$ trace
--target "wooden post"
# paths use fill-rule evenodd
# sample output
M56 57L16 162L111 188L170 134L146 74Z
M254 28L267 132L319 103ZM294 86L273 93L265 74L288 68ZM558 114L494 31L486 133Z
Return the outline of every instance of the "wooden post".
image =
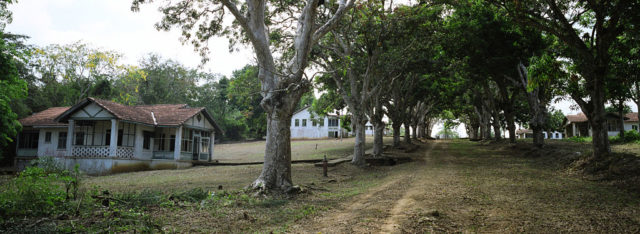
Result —
M328 177L328 163L326 155L324 155L323 164L323 175L324 177Z

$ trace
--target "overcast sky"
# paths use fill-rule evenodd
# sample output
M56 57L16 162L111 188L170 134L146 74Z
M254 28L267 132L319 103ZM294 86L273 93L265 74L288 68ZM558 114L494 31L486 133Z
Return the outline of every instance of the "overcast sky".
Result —
M41 46L52 44L69 44L79 40L99 48L121 52L125 57L123 62L129 64L138 64L139 59L149 53L157 53L166 58L171 58L191 67L197 67L200 63L200 58L191 45L182 45L179 39L180 32L176 30L168 32L158 32L153 25L160 20L162 15L157 9L158 4L143 5L140 12L134 12L130 11L131 0L20 0L17 4L13 4L8 7L13 13L13 22L5 28L9 32L31 36L29 43ZM230 75L233 70L239 69L253 60L252 51L244 48L239 52L229 53L227 38L217 38L210 42L211 52L211 60L204 66L204 70Z
M189 67L197 67L200 63L200 58L191 45L182 45L179 39L180 32L176 30L168 32L158 32L153 25L161 19L162 14L157 11L158 3L143 5L140 12L130 12L131 0L20 0L17 4L13 4L8 7L13 13L13 22L5 28L9 32L30 36L28 43L43 46L51 44L69 44L80 40L94 47L116 51L125 55L123 63L132 64L138 64L139 59L149 53L157 53L166 58L174 59ZM227 38L216 38L209 42L211 51L210 60L203 68L204 70L229 76L234 71L253 61L253 55L251 49L243 48L239 52L229 53ZM569 109L573 102L568 101L552 104L566 114L574 114L580 111ZM629 103L633 110L637 111L636 105Z

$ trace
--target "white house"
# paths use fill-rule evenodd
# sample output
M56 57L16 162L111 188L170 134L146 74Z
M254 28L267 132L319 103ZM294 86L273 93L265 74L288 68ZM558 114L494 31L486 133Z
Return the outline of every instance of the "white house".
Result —
M584 113L579 113L575 115L567 115L563 123L565 130L565 134L567 137L580 136L592 136L592 131L587 118ZM606 127L608 131L608 136L617 136L619 133L619 123L620 119L618 114L614 113L606 113ZM638 112L628 113L623 117L624 121L623 125L625 131L632 130L638 131Z
M533 138L533 130L529 129L519 129L517 130L516 131L516 136L518 139ZM563 133L561 133L557 131L543 131L543 135L544 139L563 139Z
M191 108L184 104L169 104L128 106L109 101L92 98L87 98L71 107L53 107L19 120L23 126L23 131L17 136L17 161L23 163L17 167L23 167L25 162L38 157L53 156L68 168L73 168L75 164L79 164L81 170L89 174L107 174L115 172L165 168L182 168L192 166L194 161L210 161L213 156L215 133L221 131L205 108Z
M345 136L346 132L340 128L340 118L336 115L319 116L313 115L309 110L309 106L299 110L293 114L290 130L292 139L303 139L326 138L337 138L341 136Z

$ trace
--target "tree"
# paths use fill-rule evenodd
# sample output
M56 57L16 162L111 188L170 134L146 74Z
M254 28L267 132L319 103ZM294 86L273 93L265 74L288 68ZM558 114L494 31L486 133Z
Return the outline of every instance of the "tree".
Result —
M340 0L336 2L323 2L323 8L320 0L311 0L304 2L296 2L280 1L273 4L258 0L247 0L241 4L230 0L221 0L208 2L192 1L170 2L160 9L164 14L162 21L155 26L161 30L169 30L175 25L182 30L183 42L190 42L201 54L204 62L208 52L207 41L213 36L229 36L251 44L255 53L259 69L258 76L261 83L262 106L267 114L267 135L263 168L259 177L250 186L261 191L290 191L293 187L291 175L290 121L301 96L310 89L310 80L305 78L305 69L308 65L311 48L341 20L342 16L354 5L354 0ZM233 27L224 27L224 17L227 10L234 18ZM132 10L138 10L144 0L133 0ZM275 54L282 54L277 60ZM286 25L296 25L295 29Z
M258 67L253 65L247 65L241 69L233 72L228 89L228 95L231 104L233 104L243 115L249 132L249 136L258 139L262 139L266 133L266 114L260 104L262 98L260 94L260 82L258 76Z
M384 78L378 70L381 64L380 55L383 50L382 44L386 41L388 24L384 7L384 1L370 1L365 4L359 5L352 9L342 20L335 29L320 42L319 46L329 48L325 53L318 53L317 56L321 58L318 64L326 71L331 72L332 82L336 87L350 111L355 133L354 155L351 163L358 166L365 166L365 126L371 114L373 97L378 95L384 83Z
M636 13L640 10L640 3L636 1L580 1L576 0L564 1L551 0L547 1L536 1L532 0L520 1L509 1L493 0L493 2L507 10L512 18L525 25L533 27L555 36L567 47L563 52L563 56L571 60L577 73L572 76L572 84L575 88L571 89L569 94L575 100L586 115L593 130L593 139L592 144L594 157L601 157L610 151L604 107L606 100L606 85L611 73L611 50L617 42L617 38L626 31L630 30L630 22L637 22L640 16Z
M0 115L0 146L4 148L8 145L21 129L22 127L17 119L18 115L11 109L11 103L25 97L27 93L27 83L22 79L18 70L19 65L25 62L25 59L28 55L28 51L19 49L19 44L21 44L23 37L11 37L0 30L0 113L4 113ZM3 154L4 150L0 150L0 159L3 158ZM5 9L7 5L2 5L1 9Z

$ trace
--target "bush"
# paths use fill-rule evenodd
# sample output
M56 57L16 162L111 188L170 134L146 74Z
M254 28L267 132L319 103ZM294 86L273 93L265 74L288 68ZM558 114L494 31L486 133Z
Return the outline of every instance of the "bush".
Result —
M2 191L0 191L0 219L12 216L39 216L54 215L62 213L67 210L69 205L66 201L77 196L79 172L77 166L74 173L61 169L52 158L43 158L36 161L35 166L28 167L15 178L2 186Z
M591 142L592 140L592 138L590 137L572 136L574 137L565 138L564 140L568 141L581 143L584 142Z
M610 142L613 143L623 143L636 142L640 141L640 133L634 130L628 130L630 131L625 131L624 137L617 136L611 137L610 138Z

